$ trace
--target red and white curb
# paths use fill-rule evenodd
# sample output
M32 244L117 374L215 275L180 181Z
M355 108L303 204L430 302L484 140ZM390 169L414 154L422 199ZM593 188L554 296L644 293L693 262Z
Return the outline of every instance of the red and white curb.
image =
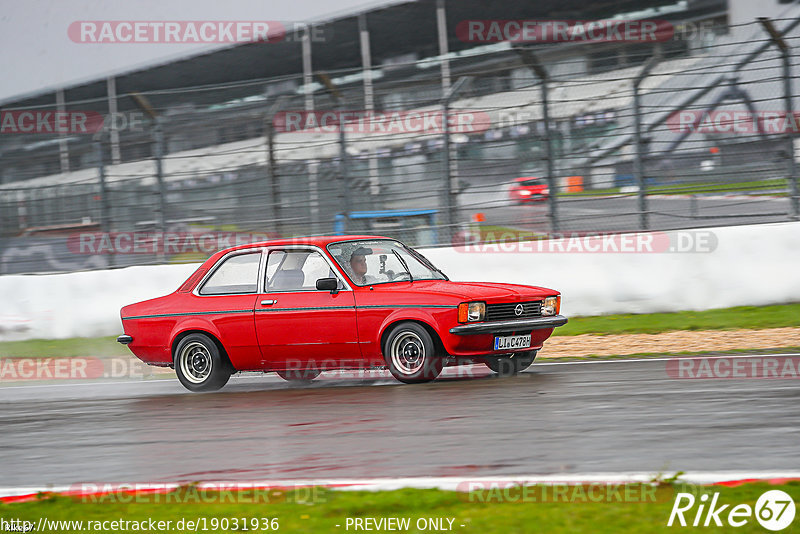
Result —
M248 491L289 490L299 488L319 487L343 491L388 491L407 488L420 489L437 489L449 491L467 491L471 488L490 487L494 485L504 486L618 484L653 483L657 480L670 480L677 474L663 473L659 476L652 473L638 472L622 473L601 473L538 475L506 477L421 477L399 478L343 479L284 479L249 481L207 481L192 484L199 491ZM187 485L187 483L78 483L71 485L34 486L22 487L0 487L0 502L9 503L33 501L43 494L89 498L119 493L138 494L166 494ZM800 471L780 471L698 472L677 475L676 482L708 486L715 485L732 487L753 482L761 482L775 485L800 480Z

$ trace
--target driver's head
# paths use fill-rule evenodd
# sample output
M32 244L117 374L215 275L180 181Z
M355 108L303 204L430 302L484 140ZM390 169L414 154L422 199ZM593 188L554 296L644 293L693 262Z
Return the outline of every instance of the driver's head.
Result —
M371 251L362 247L358 247L351 255L350 260L350 266L356 276L364 276L367 271L366 254Z
M350 266L356 276L362 276L366 274L367 270L367 265L365 256L363 254L359 254L357 249L351 256L350 261Z

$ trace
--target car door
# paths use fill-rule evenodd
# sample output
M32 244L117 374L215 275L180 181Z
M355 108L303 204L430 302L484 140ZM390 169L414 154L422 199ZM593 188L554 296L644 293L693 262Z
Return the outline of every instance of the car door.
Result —
M221 258L194 292L191 312L183 320L203 329L209 321L213 326L212 330L218 337L235 367L240 370L260 368L260 350L256 337L254 321L254 310L257 294L262 255L262 249L251 249L243 251L236 251Z
M255 320L257 337L265 367L278 369L325 368L335 368L360 358L358 343L355 307L353 292L336 272L330 262L321 251L312 247L285 247L269 249L267 255L265 282L256 301ZM316 289L316 279L329 277L338 278L340 289L334 292Z

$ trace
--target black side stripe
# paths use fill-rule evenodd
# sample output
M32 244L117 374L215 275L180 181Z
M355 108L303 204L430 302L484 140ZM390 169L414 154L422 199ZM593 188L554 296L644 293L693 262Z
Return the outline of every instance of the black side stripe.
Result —
M306 307L284 308L260 308L255 310L255 312L268 312L291 311L321 310L354 309L354 306L322 306L320 307Z
M394 305L389 304L385 305L367 305L357 306L358 309L373 309L396 308L427 308L450 309L457 309L459 306L455 305Z
M158 318L182 316L214 315L218 314L237 313L249 313L253 311L252 309L240 309L238 310L225 310L219 311L197 312L187 312L173 313L159 314L145 315L122 317L122 320L152 318Z

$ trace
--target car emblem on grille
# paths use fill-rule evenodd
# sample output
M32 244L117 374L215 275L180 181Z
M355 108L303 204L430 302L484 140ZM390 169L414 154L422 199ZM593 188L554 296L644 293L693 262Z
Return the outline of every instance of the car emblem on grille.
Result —
M514 307L514 312L516 316L521 316L524 312L524 308L522 304L517 304L515 308Z

